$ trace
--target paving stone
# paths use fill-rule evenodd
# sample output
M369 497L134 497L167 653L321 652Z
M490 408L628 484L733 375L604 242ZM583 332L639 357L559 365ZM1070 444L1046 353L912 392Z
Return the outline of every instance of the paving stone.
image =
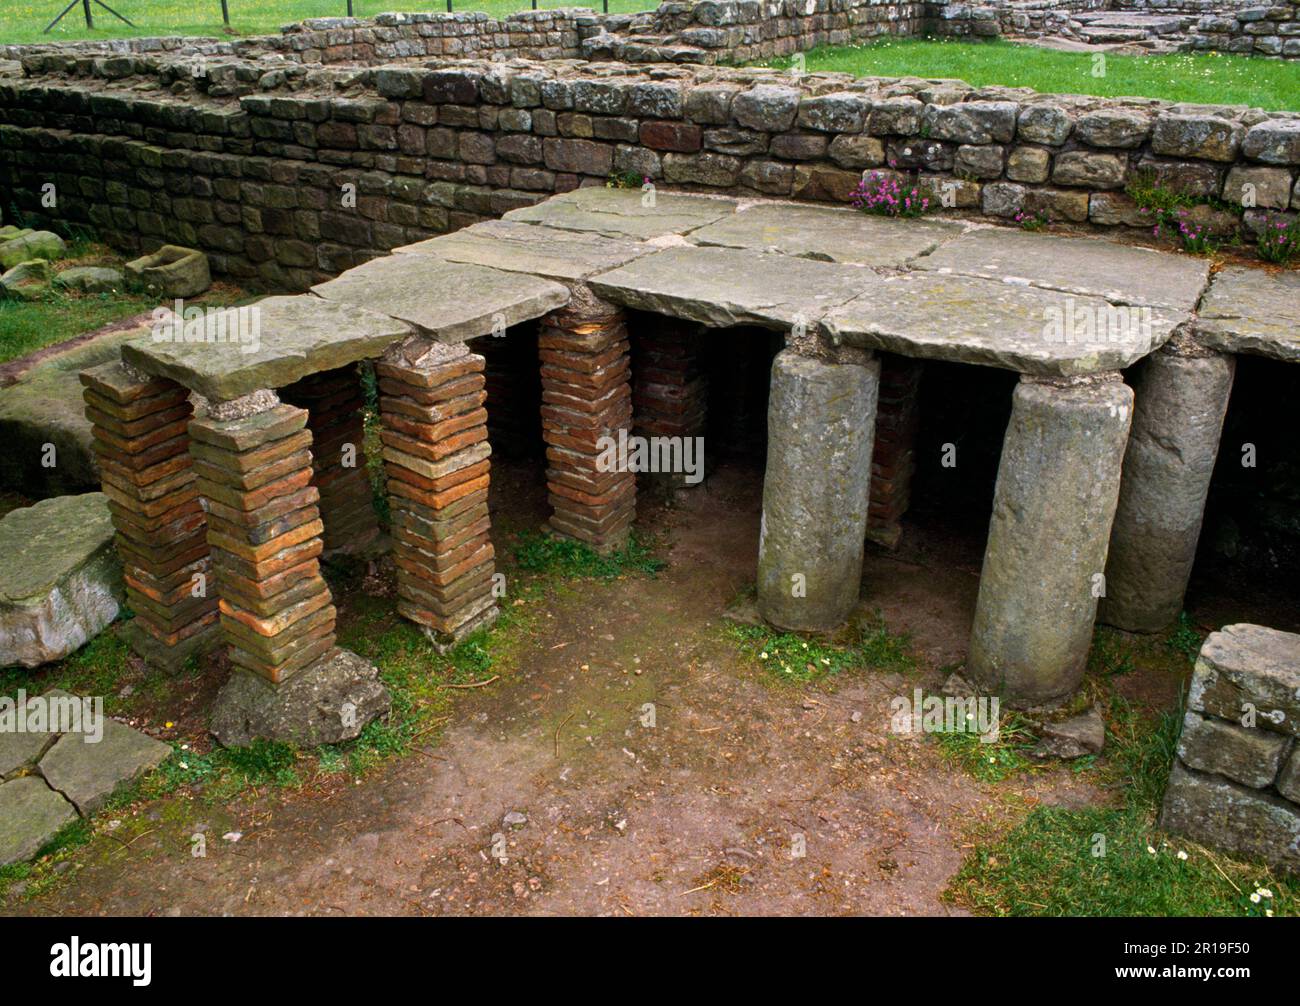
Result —
M918 269L998 279L1068 292L1103 297L1116 303L1146 305L1190 312L1194 309L1209 276L1209 263L1206 259L1157 251L1105 240L1032 233L999 228L982 228L968 232L914 263Z
M0 781L19 774L27 766L34 765L57 739L58 734L48 729L29 730L30 722L24 719L24 730L17 730L17 718L24 713L15 708L13 728L0 729ZM71 697L60 689L51 689L42 698ZM26 705L30 706L35 696L28 696Z
M40 777L28 776L0 784L0 867L29 860L65 826L78 818L71 803L48 787Z
M1114 308L1107 300L980 278L924 272L883 278L860 296L828 313L821 322L835 340L856 346L885 350L905 355L1001 367L1039 376L1069 376L1123 369L1166 342L1184 315L1159 308Z
M122 359L144 373L168 377L216 402L226 402L262 389L282 387L310 374L380 355L387 346L409 334L407 325L372 310L307 295L270 297L247 307L228 309L223 320L209 315L206 332L211 341L157 341L151 336L123 344ZM239 332L233 311L258 311L257 339L216 341L217 332ZM383 296L362 301L366 305L387 304Z
M614 238L645 240L689 232L701 226L712 223L734 212L737 205L735 200L654 192L654 202L647 205L640 190L585 187L557 196L531 207L521 208L505 214L505 220L542 224L562 230L591 232Z
M8 513L0 522L0 665L19 664L30 667L61 658L85 644L118 616L122 595L121 567L113 547L114 530L104 494L91 493L78 496L55 497Z
M1197 337L1203 344L1228 352L1257 354L1292 362L1300 361L1300 272L1292 271L1271 272L1256 268L1229 266L1215 275L1202 301L1194 330Z
M838 208L771 204L759 204L692 232L688 239L696 244L776 251L790 255L822 261L874 266L897 267L918 256L930 253L942 243L961 234L963 229L960 225L935 221L897 220Z
M831 308L845 303L882 282L876 274L862 267L814 261L777 254L718 247L674 247L637 260L625 266L592 278L588 283L599 296L628 307L683 318L714 327L752 325L787 330L799 319L810 326Z
M444 342L459 342L537 318L569 301L568 288L547 280L475 265L446 262L428 255L408 254L375 259L312 289L327 301L380 307L394 318L413 325L423 334Z
M39 768L46 781L75 804L80 813L87 816L95 812L118 787L133 781L160 764L171 754L170 746L109 718L104 718L102 739L90 743L86 734L66 734L40 759Z
M429 254L450 262L466 263L554 279L579 280L598 272L622 265L656 249L640 243L507 220L482 222L453 233L396 249L398 253Z

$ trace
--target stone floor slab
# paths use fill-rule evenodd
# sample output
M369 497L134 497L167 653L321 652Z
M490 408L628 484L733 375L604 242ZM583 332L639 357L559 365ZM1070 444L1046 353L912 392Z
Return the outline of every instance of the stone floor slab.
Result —
M1255 354L1293 362L1300 361L1300 273L1293 271L1276 272L1235 266L1226 268L1215 275L1201 304L1198 318L1193 327L1198 340L1206 345L1226 352Z
M13 510L0 521L0 665L21 664L30 667L62 658L80 647L118 617L123 594L120 563L113 546L114 532L106 498L101 492L43 500L30 507Z
M29 860L63 828L78 817L74 808L64 797L50 789L40 777L25 776L0 785L0 867Z
M494 220L480 223L446 235L396 249L397 253L428 254L447 261L472 264L559 280L581 280L595 273L613 268L655 251L654 247L636 242L505 220Z
M1068 376L1115 370L1132 364L1163 344L1185 317L1178 313L1156 308L1116 308L1105 300L984 279L931 273L911 273L882 279L857 298L829 313L821 322L834 340L855 346L884 350L910 356L1001 367L1040 376ZM1081 326L1093 319L1092 333Z
M912 263L917 269L989 278L1104 298L1115 303L1152 306L1185 311L1193 311L1209 277L1209 262L1205 259L1137 247L1107 240L1043 234L992 227L973 230L939 247L935 252Z
M417 328L422 334L450 344L489 334L502 325L507 327L539 317L569 302L568 288L545 279L468 264L447 262L425 254L405 254L376 259L349 270L335 279L313 287L313 291L326 301L375 308Z
M692 232L688 239L697 244L776 251L789 255L824 261L883 267L900 267L912 259L930 252L964 232L962 225L934 221L900 220L832 207L768 203L754 205Z
M588 282L599 296L631 308L679 317L714 327L753 325L784 330L801 320L810 327L830 309L847 302L883 281L867 268L807 260L776 254L737 249L702 247L673 247L593 278Z
M22 770L34 765L58 738L57 732L48 729L48 714L36 721L33 706L34 696L27 696L23 710L14 709L13 729L0 729L0 780L23 774ZM70 694L59 689L51 689L40 697L46 700L54 698L75 699ZM20 721L23 729L18 729Z
M408 326L367 307L382 307L383 299L343 304L306 295L270 297L243 307L226 309L208 316L201 333L196 330L195 341L158 340L158 333L122 345L122 359L145 373L168 377L215 401L228 401L259 389L284 387L310 374L341 367L361 359L379 356L390 344L409 334Z
M51 786L72 801L83 815L94 813L118 787L129 783L160 764L172 753L169 746L112 719L104 718L102 738L95 742L88 741L87 733L67 733L60 738L39 763L40 772Z
M535 205L510 211L503 218L509 221L544 224L557 229L596 233L607 237L646 240L673 235L682 235L734 213L738 203L730 199L672 194L660 192L644 193L640 190L587 187L562 194Z

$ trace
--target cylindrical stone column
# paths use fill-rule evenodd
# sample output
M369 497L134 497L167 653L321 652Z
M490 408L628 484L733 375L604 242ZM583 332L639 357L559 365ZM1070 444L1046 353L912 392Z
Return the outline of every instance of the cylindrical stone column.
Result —
M1058 381L1023 376L1014 394L1012 412L1002 451L968 657L969 676L982 688L1018 706L1050 704L1070 695L1082 679L1090 646L1131 417L1133 392L1115 373Z
M496 620L499 612L493 582L495 570L488 504L490 468L482 357L463 347L432 343L415 350L394 347L379 364L382 432L398 579L398 612L421 626L437 648L442 651Z
M880 374L880 362L868 354L855 355L853 362L830 363L785 350L773 362L768 417L768 448L758 560L758 609L771 624L787 630L822 631L836 628L848 617L859 597L868 506L872 449Z
M313 482L320 494L319 506L324 526L323 538L325 555L341 554L364 555L374 547L380 535L378 515L374 507L364 448L363 394L356 365L310 375L278 393L285 403L306 409L308 413L307 427L312 437Z
M220 600L221 624L232 664L278 685L334 650L336 610L317 561L323 550L317 489L312 484L311 432L306 429L307 410L279 403L272 392L258 392L235 402L216 405L189 424L199 488L209 505L208 537Z
M127 633L133 650L150 664L171 671L179 669L191 654L206 647L214 635L217 618L217 598L209 581L211 572L204 514L189 451L190 439L187 428L192 412L188 390L171 380L140 375L116 360L81 373L86 414L92 425L92 441L115 530L116 547L122 561L127 598L135 614Z
M1159 632L1172 623L1180 613L1193 564L1235 370L1235 357L1177 338L1146 360L1136 388L1136 403L1106 568L1106 591L1097 616L1106 623L1133 632Z
M671 489L698 484L702 480L704 459L700 439L705 426L708 390L700 359L705 330L699 324L656 315L634 315L632 351L634 433L643 438L665 438L681 445L682 453L678 456L699 467L693 472L679 471L652 473L651 478Z
M629 348L623 309L588 296L542 319L539 341L542 387L542 419L548 466L546 475L552 514L548 523L553 532L586 543L598 552L614 551L626 544L635 517L636 475L617 459L610 465L608 445L630 429L632 415Z

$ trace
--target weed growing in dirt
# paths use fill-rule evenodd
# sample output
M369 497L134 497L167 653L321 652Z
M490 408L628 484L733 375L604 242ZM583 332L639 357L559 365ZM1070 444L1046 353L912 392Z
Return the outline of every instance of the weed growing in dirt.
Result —
M998 782L1039 769L1040 764L1030 759L1028 755L1036 740L1027 721L1017 713L1005 713L999 716L997 740L985 742L977 733L970 731L948 731L932 734L946 760L956 765L973 777L984 782Z
M632 573L654 576L666 564L654 556L651 549L634 534L623 549L602 555L580 542L552 537L536 532L522 534L514 556L521 571L555 573L567 578L591 578L609 580Z
M1188 613L1184 610L1179 616L1176 624L1166 641L1166 645L1172 652L1183 655L1189 662L1194 664L1204 641L1204 635L1195 628Z
M802 684L812 682L847 671L870 670L905 673L915 669L915 662L909 651L909 639L906 635L890 633L882 621L863 622L846 631L847 636L831 640L789 632L779 632L765 625L728 625L724 632L774 680Z

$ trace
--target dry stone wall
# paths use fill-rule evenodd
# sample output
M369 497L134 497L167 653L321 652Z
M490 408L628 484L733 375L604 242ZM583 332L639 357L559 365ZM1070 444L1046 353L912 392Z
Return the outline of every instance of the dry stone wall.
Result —
M24 222L88 225L128 251L169 242L203 248L217 272L296 290L393 248L502 213L583 184L604 184L612 172L684 189L846 203L866 173L894 173L918 179L937 205L1011 220L1021 215L1103 227L1152 226L1123 190L1137 172L1198 195L1253 201L1247 224L1300 207L1300 117L1237 107L1184 106L1153 100L1041 95L1023 89L973 88L951 81L860 79L834 73L795 77L767 70L613 64L449 61L424 67L397 64L366 68L287 66L271 81L259 77L260 63L216 59L197 77L185 59L133 56L134 75L117 78L94 59L29 56L26 77L0 77L0 190ZM49 183L57 194L56 206L42 205Z

